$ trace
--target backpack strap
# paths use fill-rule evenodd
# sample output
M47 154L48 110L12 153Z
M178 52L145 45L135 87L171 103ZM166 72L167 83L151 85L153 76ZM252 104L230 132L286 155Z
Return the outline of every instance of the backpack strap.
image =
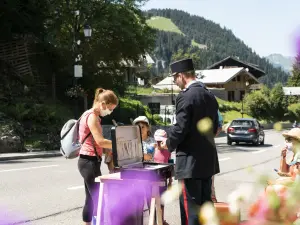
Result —
M92 142L95 154L99 163L100 162L102 161L102 157L100 157L98 153L95 145L95 141L93 135L92 138ZM86 119L86 125L87 123L87 122L89 115L93 114L95 112L91 112L87 114ZM84 142L91 134L91 132L89 132L89 133L83 141Z
M87 139L91 134L91 132L89 132L83 140L81 144L84 144Z

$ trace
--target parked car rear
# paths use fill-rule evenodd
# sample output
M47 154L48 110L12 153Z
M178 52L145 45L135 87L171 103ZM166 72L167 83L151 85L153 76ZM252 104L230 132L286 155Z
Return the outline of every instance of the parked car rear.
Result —
M263 130L263 126L261 126L259 122L255 119L246 118L242 118L240 119L236 119L231 122L227 129L227 144L230 145L234 142L237 144L241 143L239 142L251 143L255 145L264 145L265 135Z

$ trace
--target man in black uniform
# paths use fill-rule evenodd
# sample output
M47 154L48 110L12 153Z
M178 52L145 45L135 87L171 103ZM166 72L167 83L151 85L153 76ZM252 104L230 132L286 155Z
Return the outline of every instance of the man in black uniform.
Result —
M171 152L176 150L176 155L175 178L179 180L180 185L183 185L183 190L180 199L181 225L200 225L198 217L200 210L200 206L207 201L211 201L211 194L212 176L220 172L217 152L214 140L218 127L218 104L213 94L208 91L200 82L196 81L196 77L192 59L186 59L175 62L170 65L174 81L182 90L179 94L176 100L176 123L170 130L169 136L166 142L167 147ZM197 128L197 123L204 118L208 118L212 121L213 127L209 133L201 134Z

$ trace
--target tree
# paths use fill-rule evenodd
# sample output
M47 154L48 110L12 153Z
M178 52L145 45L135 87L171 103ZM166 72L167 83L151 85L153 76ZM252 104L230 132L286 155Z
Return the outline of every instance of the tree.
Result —
M252 92L251 93L246 95L245 98L245 106L247 113L255 118L260 119L271 119L270 116L270 105L269 101L268 96L263 93L263 91L259 90Z
M261 57L250 48L241 40L234 36L233 32L231 30L223 28L219 25L202 17L190 15L190 14L180 10L166 9L155 9L144 12L148 15L165 17L169 18L178 28L184 35L173 32L168 32L158 31L159 34L156 43L155 58L163 59L167 61L169 60L181 49L188 53L193 41L194 40L193 44L199 58L197 69L204 69L213 64L229 56L238 56L242 61L253 64L266 72L266 76L261 77L260 80L269 87L270 87L279 82L285 83L289 75L280 68L276 68L266 59ZM207 48L201 49L201 45L205 45ZM193 49L190 53L193 53Z
M48 7L49 5L47 0L32 0L28 1L20 0L2 0L0 3L0 7L1 11L0 16L0 40L11 40L14 38L29 35L42 39L45 32L44 22L47 17Z
M300 103L294 103L296 104L292 104L288 106L288 110L289 120L291 121L295 121L293 120L299 121L300 115Z
M271 113L270 114L273 118L274 119L280 121L282 120L287 110L286 111L287 106L284 94L282 84L280 83L278 83L271 89L270 94L269 100L270 102L270 109Z
M128 64L138 64L142 55L152 50L155 38L153 30L147 25L143 14L139 7L139 5L146 1L142 0L111 1L105 0L95 1L73 0L64 1L52 0L50 16L46 22L47 32L46 40L56 47L57 51L63 52L70 59L67 68L70 79L73 75L73 66L75 55L82 54L83 75L83 79L79 80L86 88L91 88L96 85L100 85L106 88L113 87L115 91L120 91L125 88L122 78L122 72ZM92 36L89 40L84 38L83 29L84 24L90 25L93 31ZM81 40L80 46L76 45L76 40ZM77 9L80 14L76 17L74 13ZM77 18L77 26L74 25Z
M287 85L291 87L299 87L300 85L300 54L298 54L293 65L292 74L289 78L288 81ZM298 99L297 96L289 96L288 99L289 104L291 104L298 103Z
M299 87L300 85L300 54L298 54L293 65L292 76L290 76L288 82L288 86L297 87Z

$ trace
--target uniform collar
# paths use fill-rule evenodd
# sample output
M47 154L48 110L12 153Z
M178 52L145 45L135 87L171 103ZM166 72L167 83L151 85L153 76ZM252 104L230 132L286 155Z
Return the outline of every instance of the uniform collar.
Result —
M182 90L185 91L192 85L192 84L197 83L199 82L197 80L193 80L191 81L190 81L187 85L185 89Z
M188 83L186 88L185 89L189 88L192 84L198 82L197 80L193 80Z

